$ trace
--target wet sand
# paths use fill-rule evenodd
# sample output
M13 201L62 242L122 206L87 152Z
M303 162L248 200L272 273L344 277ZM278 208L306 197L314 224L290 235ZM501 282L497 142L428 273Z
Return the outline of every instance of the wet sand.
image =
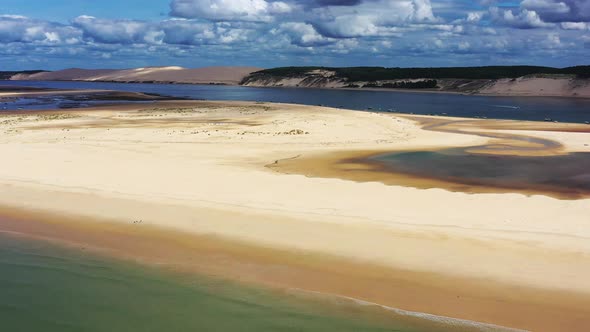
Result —
M590 300L590 295L533 288L526 288L484 280L450 277L443 274L417 272L352 261L344 258L305 252L278 250L214 236L188 234L144 225L125 225L110 222L85 220L83 224L76 218L8 209L2 209L0 233L23 235L40 240L47 240L71 247L153 265L176 272L186 272L270 287L279 290L291 290L302 295L324 294L327 301L334 295L416 312L390 312L375 305L372 310L386 322L388 318L399 323L412 322L414 326L430 327L438 331L504 331L503 327L477 323L475 321L495 322L537 331L580 330L588 326L590 310L586 306ZM435 313L441 317L432 316L422 322L422 312ZM458 312L462 318L473 322L449 319L456 316Z
M282 288L298 288L360 299L401 309L538 331L583 330L589 326L590 281L590 230L587 199L561 200L543 195L497 194L474 194L437 189L423 190L378 182L347 181L338 170L320 177L301 176L323 166L315 158L345 153L358 158L357 150L372 154L383 151L486 145L490 137L465 133L439 132L421 129L414 121L391 115L282 104L231 102L160 102L156 105L130 105L66 111L6 114L0 117L0 154L7 157L0 171L0 198L1 210L0 230L72 243L76 247L94 248L113 255L159 265ZM556 151L584 151L585 133L535 130L525 134L560 143ZM271 167L290 164L286 161L311 161L288 176Z

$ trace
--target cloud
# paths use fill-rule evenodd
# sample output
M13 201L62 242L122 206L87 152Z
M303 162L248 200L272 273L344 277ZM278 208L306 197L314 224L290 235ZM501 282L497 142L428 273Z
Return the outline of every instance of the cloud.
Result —
M539 12L564 14L570 12L570 7L566 3L562 1L556 2L552 0L525 0L521 2L521 7Z
M401 27L405 27L413 23L436 23L441 21L433 13L430 0L401 0L397 1L387 0L376 0L378 1L364 2L356 6L336 7L332 7L327 10L318 11L316 16L309 19L318 32L327 37L337 38L373 37L377 36L386 37L394 35L398 33Z
M132 20L122 20L102 19L84 15L77 17L71 21L71 26L46 21L30 19L22 16L0 16L0 43L22 43L56 45L68 45L79 44L91 49L103 52L111 52L117 48L109 45L197 45L229 44L248 41L253 35L253 30L244 24L225 22L204 22L182 19L174 19L157 22L151 22Z
M82 15L76 18L72 21L72 25L78 28L82 31L85 38L100 43L117 44L159 43L163 36L156 25L148 22L129 20L118 20L98 19L94 17Z
M492 7L488 10L492 20L493 21L498 24L512 27L521 29L544 28L552 27L553 25L549 23L544 22L540 17L535 11L531 10L524 9L516 12L516 15L511 9L501 9L497 7Z
M379 28L375 25L375 21L379 18L372 16L362 16L339 16L328 22L321 22L315 23L316 29L324 36L331 38L347 38L358 37L375 36L379 34Z
M520 5L522 9L533 10L538 13L543 20L547 22L590 22L590 1L586 0L523 0Z
M510 9L503 9L493 6L488 9L488 15L494 23L520 29L545 28L551 28L556 26L555 23L560 23L561 28L570 30L581 29L586 23L590 22L590 1L586 0L522 0L518 8ZM487 4L495 4L495 1L488 1Z
M479 12L469 12L466 19L466 22L473 23L475 23L480 22L484 14L485 13Z
M327 6L354 6L358 5L363 1L361 0L316 0L311 2L313 5L322 7Z
M227 22L208 22L183 19L174 19L157 22L149 22L129 20L119 20L99 19L89 16L81 16L73 20L72 24L83 32L85 41L95 43L132 45L136 44L157 45L163 44L178 45L201 45L230 44L247 41L252 34L252 30L234 26L240 24Z
M207 23L192 22L187 20L171 20L162 23L164 34L163 42L167 44L190 45L194 45L209 44L217 35L214 30L213 24Z
M217 22L219 23L202 22L187 20L176 19L162 22L161 25L164 35L163 42L167 44L190 45L201 45L230 44L248 41L252 34L251 30L235 26L229 23Z
M200 18L215 21L254 21L265 22L272 21L274 15L289 13L292 9L291 5L281 1L276 1L272 2L264 0L173 0L170 6L171 10L170 15L182 18Z
M434 21L436 20L433 13L432 9L431 0L413 0L412 3L414 11L412 16L413 20L418 21Z
M335 42L336 40L322 36L316 30L311 24L299 22L288 22L280 25L279 28L274 31L274 33L281 33L287 35L291 43L298 46L305 47L321 46L331 44Z
M590 0L531 0L501 1L489 0L469 2L445 0L169 0L170 16L156 20L110 19L81 15L66 23L59 23L16 15L0 15L0 65L12 57L42 62L59 58L68 63L74 63L80 59L95 59L101 66L125 66L184 61L184 65L237 63L263 66L307 64L344 65L457 65L469 63L470 59L478 64L496 61L547 63L561 59L576 59L576 63L586 62L588 40L580 39L590 31Z
M79 41L81 34L78 30L72 27L56 23L32 19L23 16L13 15L0 15L0 43L9 43L13 42L30 43L38 43L55 44L64 43L73 44Z
M562 22L560 25L562 29L567 30L589 30L590 28L590 23L580 22Z

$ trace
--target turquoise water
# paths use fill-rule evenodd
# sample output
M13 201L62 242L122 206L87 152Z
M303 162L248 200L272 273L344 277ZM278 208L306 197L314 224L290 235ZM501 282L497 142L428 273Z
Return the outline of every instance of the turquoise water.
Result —
M41 331L45 332L86 331L327 331L402 331L406 332L447 331L470 331L475 329L438 327L434 324L421 320L396 321L361 306L355 307L324 303L295 297L265 289L254 288L208 278L174 274L128 262L115 261L78 251L54 246L47 243L0 235L0 322L2 331L19 332Z

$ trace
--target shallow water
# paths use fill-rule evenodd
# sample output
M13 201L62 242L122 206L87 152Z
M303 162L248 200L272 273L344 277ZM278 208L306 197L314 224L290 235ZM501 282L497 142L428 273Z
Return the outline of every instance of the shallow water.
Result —
M77 89L104 89L162 94L170 96L195 99L260 101L292 103L311 105L321 105L358 110L366 110L383 111L429 115L444 115L462 117L484 117L491 118L542 121L549 118L553 121L582 123L590 121L590 99L572 98L524 97L499 97L411 92L325 89L295 88L261 88L237 86L166 84L136 84L89 82L4 81L0 81L0 85L27 86L46 88ZM8 109L9 105L3 105Z
M417 317L396 320L363 306L340 303L292 295L282 292L244 286L207 277L181 275L131 263L111 260L76 250L59 247L45 243L0 234L0 319L3 331L60 331L287 331L403 331L408 332L433 331L478 331L491 329L453 323L436 323Z
M565 155L543 156L523 156L468 153L466 149L454 148L432 151L422 151L400 152L378 156L373 159L383 166L385 170L417 177L446 181L467 186L478 186L505 189L512 191L535 192L574 198L590 197L590 153L572 153Z
M549 139L525 135L526 131L519 134L507 133L500 130L523 130L518 123L493 123L498 127L491 131L474 130L474 128L486 129L486 123L480 125L475 120L443 120L432 118L422 119L414 117L408 117L421 123L424 129L433 131L481 136L490 139L486 144L457 148L443 148L434 150L394 151L369 158L367 162L374 165L378 171L404 175L422 180L415 186L423 188L441 187L457 191L474 192L519 192L529 194L544 194L560 198L574 199L590 197L590 152L565 153L561 143ZM537 130L570 131L589 134L588 129L584 125L561 127L553 125L550 126L537 126Z
M115 103L119 104L138 103L148 103L152 101L144 100L131 100L118 96L105 93L83 94L67 94L61 95L57 93L54 95L46 95L15 97L8 97L0 98L0 111L23 110L51 110L56 109L79 108L107 105Z

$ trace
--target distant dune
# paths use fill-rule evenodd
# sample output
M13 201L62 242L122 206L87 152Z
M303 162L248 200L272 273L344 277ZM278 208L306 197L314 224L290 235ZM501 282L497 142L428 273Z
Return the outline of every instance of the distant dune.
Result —
M262 69L255 67L208 67L191 69L173 66L168 67L150 67L118 70L114 69L84 69L74 68L51 72L44 72L32 74L18 74L12 77L11 80L35 80L68 81L74 80L83 81L101 81L124 82L179 83L200 84L237 84L245 77L251 73Z
M393 68L371 67L335 68L319 67L283 67L262 70L256 67L208 67L192 69L174 66L166 67L150 67L130 69L84 69L74 68L51 72L5 72L5 77L14 80L78 81L96 81L138 83L171 83L240 85L260 87L344 88L434 92L513 96L544 96L590 98L590 66L582 66L562 68L519 66L435 68Z
M554 76L540 77L528 76L509 79L459 79L447 78L432 80L425 78L397 80L359 81L351 82L325 73L317 71L310 75L275 77L255 77L249 76L241 83L247 86L270 87L297 87L320 88L346 88L387 90L437 92L490 95L509 96L532 96L573 97L590 98L590 79L562 76ZM416 88L412 86L421 83L433 82L437 86L430 88ZM395 88L403 85L411 87Z
M557 77L558 78L544 77L523 77L515 79L503 79L495 81L494 83L480 90L479 93L482 94L524 96L551 96L574 97L581 97L590 98L590 80L586 79L580 79Z
M590 66L581 66L562 68L523 66L494 66L490 67L421 68L352 67L348 68L312 67L284 67L268 69L248 75L240 84L249 86L282 87L337 88L372 89L407 91L417 91L516 96L546 96L590 98Z

